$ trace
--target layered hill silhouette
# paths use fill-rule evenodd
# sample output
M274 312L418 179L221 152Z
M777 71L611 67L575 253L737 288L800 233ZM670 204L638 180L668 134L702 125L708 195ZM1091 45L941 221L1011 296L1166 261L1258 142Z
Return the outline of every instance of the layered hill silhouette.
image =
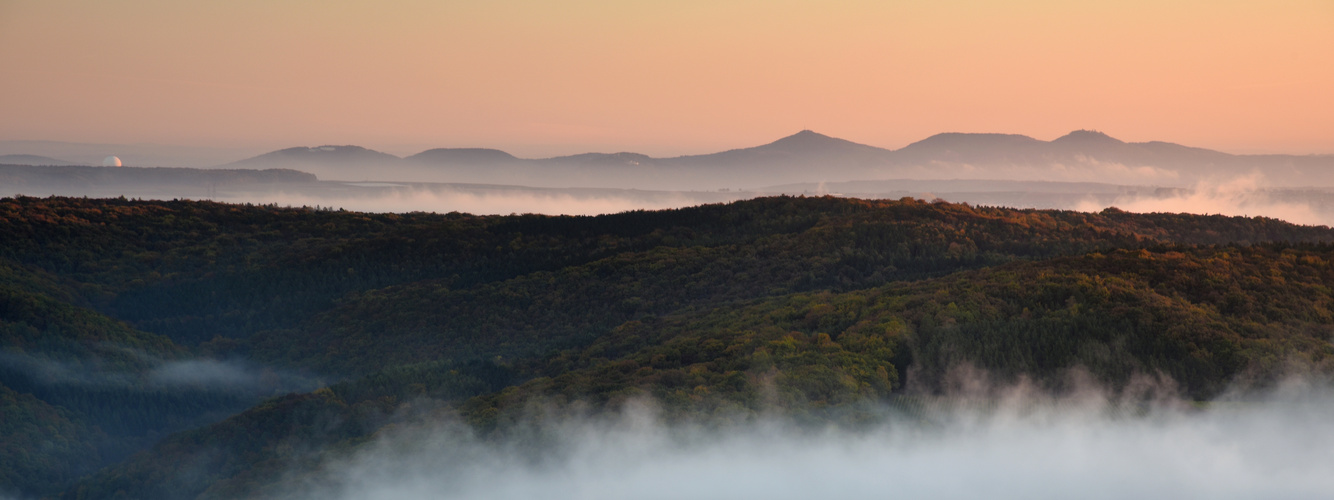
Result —
M271 152L233 164L237 166L272 164L286 164L298 169L302 166L371 166L387 163L394 163L402 160L396 156L356 146L345 145L341 146L326 145L317 147L294 147Z
M117 196L160 197L166 195L194 197L206 196L220 188L269 188L288 185L305 185L318 181L315 175L290 169L204 169L153 167L107 167L72 165L29 165L0 163L0 191L7 195L20 194L32 196L69 195L113 197Z
M440 164L487 165L516 163L522 161L507 152L494 149L476 148L438 148L425 151L406 158L410 161L429 164Z
M445 148L429 150L403 158L355 146L302 147L285 149L226 165L230 168L285 168L309 171L325 179L517 184L544 187L602 187L652 189L709 189L764 186L791 182L841 181L899 178L936 179L993 179L1092 182L1116 179L1119 183L1187 187L1202 181L1221 181L1254 174L1274 186L1334 185L1334 155L1237 155L1165 142L1125 142L1097 131L1079 130L1050 141L1012 134L966 133L941 133L896 150L873 147L805 130L767 144L709 154L659 158L632 152L590 153L539 159L519 158L500 150L477 148Z
M46 166L65 166L76 165L76 163L44 156L27 154L7 154L5 155L0 155L0 165Z

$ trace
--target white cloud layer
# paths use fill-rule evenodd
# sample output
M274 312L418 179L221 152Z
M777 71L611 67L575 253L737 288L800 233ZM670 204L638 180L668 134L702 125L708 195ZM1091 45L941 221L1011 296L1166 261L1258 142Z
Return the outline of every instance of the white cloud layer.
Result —
M663 424L643 408L629 410L617 418L567 419L544 423L540 432L498 442L473 437L462 424L446 423L382 433L380 440L347 459L330 465L320 479L299 483L297 498L374 499L695 499L930 498L934 499L1327 498L1334 485L1334 419L1328 418L1334 408L1329 392L1308 387L1271 398L1216 403L1204 411L1185 405L1155 405L1138 410L1098 397L1015 399L937 405L918 414L902 414L871 430L806 430L777 420L719 430Z
M1222 181L1200 182L1191 190L1184 190L1174 196L1159 197L1127 196L1108 203L1088 201L1082 203L1075 209L1083 211L1097 211L1112 205L1127 211L1145 213L1150 212L1216 214L1235 216L1266 216L1304 225L1334 225L1334 214L1322 210L1308 201L1282 199L1273 192L1266 190L1263 175L1253 174L1248 176Z
M269 394L278 389L288 390L307 389L316 383L300 375L238 360L221 360L202 358L178 360L163 360L135 350L115 348L120 352L138 362L133 366L119 366L95 356L84 359L57 359L8 350L0 350L0 370L9 370L42 386L72 385L139 390L220 390L241 393Z
M417 211L442 213L459 212L481 215L521 213L531 213L553 215L597 215L644 209L648 210L687 207L711 201L669 192L640 192L644 196L635 196L636 191L598 192L582 195L555 190L498 189L469 191L463 190L421 189L405 187L374 196L356 196L334 197L281 192L247 194L233 198L221 197L217 201L262 203L275 203L285 206L331 206L355 211L400 213ZM739 195L725 200L750 197Z

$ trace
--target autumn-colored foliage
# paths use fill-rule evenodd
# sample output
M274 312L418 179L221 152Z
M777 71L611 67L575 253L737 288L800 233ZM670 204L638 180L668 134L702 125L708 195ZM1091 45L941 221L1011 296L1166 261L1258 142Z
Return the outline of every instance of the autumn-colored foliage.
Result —
M6 412L0 446L26 458L0 462L0 490L75 498L244 498L274 484L282 467L316 467L324 454L356 447L394 419L415 412L445 412L463 419L484 435L504 433L531 411L593 411L637 398L652 398L671 419L736 421L775 411L805 422L856 422L868 407L916 391L947 391L951 369L968 364L1006 380L1025 378L1059 391L1074 368L1114 387L1142 374L1174 381L1186 397L1207 398L1238 382L1265 384L1295 365L1326 371L1331 363L1333 230L1263 218L1022 210L923 201L777 197L681 209L583 217L375 214L206 202L19 198L0 200L0 392ZM192 360L235 362L266 372L243 391L147 384L165 363ZM36 365L133 382L91 385L34 371ZM288 383L277 372L327 383L317 390ZM63 445L43 448L30 444L41 438ZM108 466L76 484L78 476Z

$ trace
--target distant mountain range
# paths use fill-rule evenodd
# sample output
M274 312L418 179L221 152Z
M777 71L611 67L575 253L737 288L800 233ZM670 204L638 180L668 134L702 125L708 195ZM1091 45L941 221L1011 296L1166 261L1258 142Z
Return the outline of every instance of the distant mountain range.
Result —
M213 147L136 143L129 144L93 143L35 140L0 140L0 164L49 165L51 160L59 161L58 165L100 165L105 157L114 155L122 159L126 166L146 167L207 168L263 152L265 148L241 147Z
M285 169L208 169L174 168L110 167L50 164L22 165L0 163L0 196L24 195L33 196L64 195L103 197L127 196L154 199L193 198L198 199L216 196L218 190L255 189L272 189L317 183L316 176L308 173Z
M1079 130L1051 141L1009 134L942 133L895 150L864 145L806 130L764 145L709 154L659 158L631 152L582 154L540 159L522 159L500 150L475 148L439 148L403 158L356 146L330 146L289 148L224 165L228 168L286 168L312 172L325 179L492 183L552 187L602 187L656 189L709 189L771 185L783 183L901 178L936 179L1003 179L1184 186L1210 180L1221 182L1255 174L1268 184L1279 186L1334 185L1334 155L1236 155L1164 142L1127 143L1097 131Z
M5 155L0 155L0 165L46 166L67 166L76 165L76 163L43 156L27 154L7 154Z
M501 150L480 148L438 148L403 157L352 145L285 148L216 167L224 169L284 169L308 172L326 180L495 184L553 188L574 187L667 190L753 189L785 184L903 179L1104 182L1122 185L1193 187L1202 182L1220 184L1244 178L1249 185L1281 187L1334 187L1334 155L1237 155L1165 142L1125 142L1096 131L1078 130L1049 142L1015 134L942 133L894 150L865 145L805 130L767 144L709 154L659 158L633 152L591 153L536 159L520 158ZM87 160L71 153L76 162L35 154L0 154L0 164L19 165L70 166ZM59 143L5 143L13 147Z

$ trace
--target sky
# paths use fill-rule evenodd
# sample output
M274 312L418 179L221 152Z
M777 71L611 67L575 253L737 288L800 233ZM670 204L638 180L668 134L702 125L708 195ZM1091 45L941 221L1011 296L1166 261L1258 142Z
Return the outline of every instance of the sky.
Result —
M1237 153L1334 153L1334 0L1085 1L679 0L487 0L238 0L223 2L168 0L0 0L0 139L252 148L353 144L405 155L432 147L492 147L531 157L594 151L635 151L662 157L759 145L806 128L879 147L897 148L939 132L1003 132L1049 140L1076 129L1096 129L1127 141L1161 140Z

